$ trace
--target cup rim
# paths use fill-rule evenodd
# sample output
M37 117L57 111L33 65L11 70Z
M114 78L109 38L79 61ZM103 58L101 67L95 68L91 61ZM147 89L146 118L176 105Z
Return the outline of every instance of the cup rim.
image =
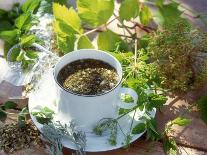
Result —
M123 76L122 66L118 60L112 55L106 52L101 50L91 49L82 49L78 50L75 50L70 52L70 53L73 52L78 52L88 50L92 50L97 52L101 52L113 58L119 65L121 69L121 77L115 86L111 89L103 93L93 95L89 95L81 94L71 91L63 87L58 81L56 76L55 75L55 71L56 67L59 63L67 54L60 58L60 59L56 64L53 70L53 76L56 83L61 89L62 90L73 95L85 97L93 97L102 96L107 94L111 92L117 88L122 82ZM94 60L98 60L100 59L96 59Z

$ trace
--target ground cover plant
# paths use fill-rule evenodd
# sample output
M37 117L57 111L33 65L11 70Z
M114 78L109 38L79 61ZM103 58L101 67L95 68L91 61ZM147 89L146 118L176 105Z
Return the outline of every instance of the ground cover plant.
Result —
M130 112L136 113L136 109L145 109L147 113L140 119L144 122L136 125L133 129L131 126L130 132L125 134L125 147L129 147L130 141L133 134L138 134L146 131L146 138L152 140L158 140L162 141L166 154L176 154L178 150L174 138L167 136L174 124L182 126L189 124L191 120L181 117L179 117L166 124L166 130L161 135L156 129L156 120L150 116L148 112L155 108L159 109L166 103L168 93L180 94L188 92L190 90L199 88L206 82L206 61L205 57L207 37L205 33L191 27L187 20L180 17L182 13L178 8L180 4L172 0L171 3L166 3L162 0L158 0L153 3L158 10L154 13L147 4L136 0L123 0L120 4L120 8L116 11L114 0L105 0L101 1L97 0L77 0L77 8L72 7L66 1L38 0L27 0L23 6L15 5L11 12L0 11L0 20L4 22L0 26L0 38L5 41L5 58L9 48L16 44L20 44L20 48L15 49L12 53L11 60L20 62L25 71L37 62L38 55L36 49L31 47L32 43L37 42L44 46L44 42L40 36L33 34L30 28L35 24L39 23L37 14L44 14L49 13L53 15L53 22L48 25L52 30L52 40L49 49L58 55L61 56L76 49L97 48L106 51L117 58L122 63L124 74L123 81L123 85L131 88L135 90L139 97L137 104L134 108L130 110L119 108L119 117L115 119L104 119L99 121L93 131L99 136L106 130L110 130L109 141L110 145L116 145L116 140L117 128L119 127L118 120ZM60 140L63 135L71 136L74 141L81 141L81 145L78 145L78 150L81 155L84 151L84 137L83 133L77 134L77 131L67 132L70 127L75 128L73 123L65 127L58 123L54 124L50 122L53 112L49 109L45 108L33 115L45 125L45 136L52 143L56 142L50 153L53 154L57 153L61 154L61 147ZM125 33L114 32L110 28L110 23L116 22L117 27ZM130 97L124 96L123 100L130 103ZM58 130L58 134L54 134L52 129ZM80 136L74 139L74 133ZM141 29L144 35L139 35ZM195 18L202 17L195 14ZM90 36L94 34L96 39ZM53 132L55 137L51 137ZM51 132L51 135L46 134Z

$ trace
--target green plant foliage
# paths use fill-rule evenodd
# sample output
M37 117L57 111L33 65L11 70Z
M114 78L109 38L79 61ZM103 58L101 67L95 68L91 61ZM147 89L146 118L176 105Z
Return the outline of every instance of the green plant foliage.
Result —
M40 0L29 0L20 7L20 6L15 4L12 10L12 11L6 12L7 16L12 16L12 18L5 18L4 22L5 26L9 24L12 24L12 26L4 27L0 30L0 39L3 39L5 42L4 56L6 56L9 49L10 48L14 45L18 43L22 45L21 49L14 49L11 56L11 60L14 61L20 61L22 62L22 66L25 70L27 68L35 62L32 58L28 59L27 60L24 56L27 54L23 53L27 50L24 48L29 48L33 42L37 41L37 40L36 36L29 34L28 34L30 29L37 21L37 19L35 18L33 13L36 12L40 3ZM12 15L10 15L11 13L12 12Z
M66 25L78 33L82 33L83 31L83 30L81 26L81 21L77 13L76 12L72 7L69 10L66 6L62 5L61 5L57 3L53 3L53 14L56 20L64 22Z
M6 31L8 30L2 31L0 31L0 38L4 40L5 41L7 41L5 42L11 45L14 44L18 42L18 38L16 38L20 36L20 30L16 29L13 30L10 30Z
M22 36L20 42L21 45L24 46L30 45L36 41L37 39L35 35L24 35L26 36Z
M164 150L167 155L177 155L177 146L176 141L172 138L166 138L163 143Z
M134 128L133 127L132 134L138 134L142 133L146 130L146 126L145 123L141 123L137 124Z
M191 120L185 118L179 117L178 117L172 121L173 126L175 124L181 126L185 126L191 123Z
M40 0L28 0L22 5L21 9L22 7L22 11L26 13L27 12L31 12L32 14L39 5L40 4Z
M179 3L175 2L174 1L168 4L164 4L163 5L164 1L160 1L156 3L158 8L158 10L154 16L155 22L156 20L159 24L164 25L170 26L173 24L171 23L176 23L177 21L181 19L181 17L180 17L182 13L178 8L179 7Z
M125 0L123 1L122 2L119 10L119 14L120 18L122 21L125 20L129 21L130 19L135 18L139 15L139 1L137 0Z
M6 102L0 106L0 120L5 120L7 118L7 114L8 114L6 111L6 110L11 109L15 109L17 106L17 104L11 101L8 101Z
M25 109L24 107L18 115L18 125L21 129L22 128L26 127L26 117L25 119L26 115L29 115L29 111L27 107L25 107Z
M77 6L79 15L83 21L84 22L88 24L93 27L96 27L106 23L112 15L114 10L114 0L78 0L77 2Z
M162 30L156 32L151 35L148 48L152 55L152 59L154 59L156 63L157 67L158 74L162 81L161 87L168 90L174 93L181 94L193 89L197 89L203 86L203 85L206 80L207 75L206 68L207 61L206 56L199 53L204 53L207 49L207 34L199 31L195 29L193 30L187 22L182 20L177 22L177 24L172 24L175 26L170 27L166 27Z
M77 48L80 49L87 49L87 48L92 49L95 47L93 45L87 36L80 36L79 40L78 38L78 42L77 45L78 43Z
M15 109L17 106L17 104L11 101L8 101L6 102L0 107L4 110L11 109Z
M120 50L128 49L127 48L127 46L123 41L120 36L119 36L115 33L112 31L108 29L106 31L102 32L98 35L98 41L97 39L98 48L102 50L109 51L113 51L115 50L117 46L116 46L118 42L120 45Z
M152 19L152 14L150 9L148 8L150 7L145 6L141 8L143 9L140 10L139 19L140 17L140 22L145 25L148 25L149 23Z
M120 97L123 102L128 103L134 102L134 99L130 96L132 95L126 94L121 94L121 96Z
M207 124L207 96L204 96L200 98L196 103L197 106L201 115L202 116L200 116L203 121Z
M43 108L38 112L32 112L32 115L35 116L35 117L40 124L48 124L53 119L54 111L48 108L49 107L45 107Z

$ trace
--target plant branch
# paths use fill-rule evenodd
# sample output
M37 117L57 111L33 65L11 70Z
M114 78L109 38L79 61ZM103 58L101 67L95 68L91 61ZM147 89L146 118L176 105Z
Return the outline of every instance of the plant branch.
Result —
M105 28L106 29L108 25L112 23L113 21L117 19L117 17L116 17L104 25L102 25L85 33L82 35L86 35L90 34L94 32L103 32L103 30L101 29ZM87 28L86 27L86 29L87 29Z

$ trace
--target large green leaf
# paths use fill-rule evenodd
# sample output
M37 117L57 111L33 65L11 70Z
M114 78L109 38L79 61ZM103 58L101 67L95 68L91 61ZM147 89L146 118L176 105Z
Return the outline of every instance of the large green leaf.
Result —
M35 42L36 38L36 36L34 35L24 35L26 36L22 36L21 39L20 44L24 46L29 45L30 45Z
M22 11L25 12L34 12L34 11L39 5L40 4L40 0L27 0L22 6Z
M65 54L74 50L74 49L76 38L74 35L70 35L64 36L66 35L58 35L57 38L58 48Z
M121 4L119 11L119 14L122 21L125 20L131 20L129 19L134 18L138 16L139 12L139 4L138 0L124 0Z
M38 58L38 54L37 53L39 52L35 51L26 51L25 55L29 58L31 59L35 59Z
M72 28L78 33L82 33L83 31L82 27L81 26L81 21L78 15L74 9L72 8L69 9L65 6L63 6L57 3L54 3L53 6L53 13L55 17L56 20L62 21L66 24L70 26Z
M0 34L0 39L2 39L10 44L15 44L16 43L19 36L20 31L18 29L14 29L14 30L5 31L1 31Z
M139 134L144 132L146 128L146 127L145 123L140 123L136 125L132 130L132 134Z
M179 16L183 13L178 9L179 3L173 2L169 3L171 4L159 5L157 4L158 9L154 16L155 21L162 25L171 25L172 23L176 23L176 21L182 17Z
M77 48L80 49L90 49L95 47L93 45L87 36L82 36L78 39Z
M93 27L95 27L103 24L107 22L110 17L112 16L114 9L114 0L78 0L77 2L77 6L79 14L82 20L86 23Z
M112 31L108 29L106 30L108 31L103 32L98 35L98 41L97 39L98 48L102 50L110 51L114 51L116 49L117 45L117 44L121 44L121 46L124 46L123 40L122 40L120 36L119 36L115 33Z
M30 13L26 13L24 14L23 14L16 19L15 22L15 26L19 29L29 30L32 25L31 21L32 23L32 15Z
M150 11L149 7L145 6L141 9L139 16L140 18L140 22L145 25L146 25L151 21L152 17L151 11Z

